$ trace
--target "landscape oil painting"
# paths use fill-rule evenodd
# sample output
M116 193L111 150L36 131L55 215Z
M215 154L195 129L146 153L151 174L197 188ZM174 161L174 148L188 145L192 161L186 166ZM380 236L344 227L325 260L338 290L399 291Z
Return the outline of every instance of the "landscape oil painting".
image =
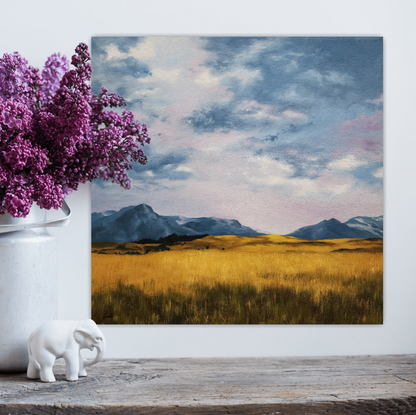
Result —
M146 124L151 141L142 148L147 160L145 165L134 163L129 173L131 188L127 190L113 183L97 180L92 183L92 318L99 324L383 324L383 39L379 37L240 37L148 36L144 37L92 37L92 89L97 95L102 84L111 92L124 97L127 107L141 124Z

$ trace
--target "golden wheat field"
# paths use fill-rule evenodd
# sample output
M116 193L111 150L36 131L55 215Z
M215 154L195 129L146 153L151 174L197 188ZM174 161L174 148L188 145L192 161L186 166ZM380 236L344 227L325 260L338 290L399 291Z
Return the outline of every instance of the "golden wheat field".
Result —
M101 322L133 324L146 323L162 324L167 323L201 324L276 323L309 324L382 323L383 254L382 240L343 239L319 241L306 241L291 237L269 235L257 237L211 236L189 242L181 242L170 246L106 243L94 243L92 249L92 299L93 317Z

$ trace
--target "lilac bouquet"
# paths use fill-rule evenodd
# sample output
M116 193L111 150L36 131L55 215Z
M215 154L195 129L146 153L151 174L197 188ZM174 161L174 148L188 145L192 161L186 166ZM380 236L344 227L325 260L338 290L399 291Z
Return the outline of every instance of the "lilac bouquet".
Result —
M88 82L91 78L90 56L87 45L79 43L71 60L75 69L69 70L69 63L65 57L55 54L49 57L42 72L28 65L27 61L17 53L4 55L0 62L0 214L7 212L16 217L25 217L34 203L45 209L58 209L62 204L64 197L83 183L99 178L106 181L110 180L130 189L130 180L126 171L132 168L132 162L146 163L147 159L141 147L150 142L145 124L141 125L126 108L121 114L105 109L126 106L123 98L102 88L98 95L92 94Z

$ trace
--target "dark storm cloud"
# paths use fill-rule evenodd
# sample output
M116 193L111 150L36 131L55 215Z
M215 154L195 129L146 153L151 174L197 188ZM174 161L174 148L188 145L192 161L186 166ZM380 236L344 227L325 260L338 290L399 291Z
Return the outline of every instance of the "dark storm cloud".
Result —
M193 111L191 116L184 118L184 122L188 124L197 132L203 133L204 132L213 132L218 129L227 131L235 129L241 129L243 126L243 121L233 113L232 109L228 106L213 105L212 107Z
M375 164L360 166L352 171L353 176L360 181L368 185L372 185L383 186L383 178L375 176L376 171L382 167L384 163L380 162Z
M136 78L151 76L150 68L145 64L130 56L126 58L118 59L108 59L108 54L105 48L113 44L121 52L127 53L131 47L133 47L143 40L142 38L104 37L92 38L92 46L91 50L92 60L92 68L93 74L99 74L106 77L108 83L113 84L119 84L120 79L124 76L130 76ZM93 76L92 83L92 92L98 94L102 85L101 78ZM115 92L122 96L126 94L126 89L119 85L118 89L109 92Z
M305 129L306 128L313 126L313 122L309 122L311 123L302 124L298 124L290 123L288 127L286 129L282 130L282 133L295 134Z
M269 134L268 136L267 134L266 140L273 142L277 141L278 139L278 134Z
M374 99L379 97L383 89L383 39L379 37L328 37L326 38L301 38L289 39L289 47L293 47L303 51L308 58L304 60L303 65L304 69L313 67L318 71L324 74L335 72L350 76L354 83L353 89L363 98Z
M132 57L128 57L124 59L110 60L102 62L100 71L104 71L108 75L116 74L119 78L120 77L128 75L136 78L140 78L151 75L149 67L145 64L138 61Z
M307 151L303 151L294 154L289 152L281 152L280 158L284 160L294 168L294 172L292 177L306 177L311 179L315 179L321 175L323 169L325 169L330 161L329 157L325 152L319 153L316 152L312 154Z
M305 111L309 113L326 105L332 100L342 104L346 107L369 100L376 100L383 92L383 74L382 70L383 48L383 38L365 38L335 37L321 38L305 37L307 38L210 38L206 40L205 48L216 56L204 64L213 70L222 73L228 70L243 69L259 69L262 76L255 82L245 85L238 83L229 86L236 95L236 100L250 99L261 103L277 105L283 110ZM245 61L243 55L257 44L262 45Z
M155 182L161 179L176 180L184 180L188 179L193 175L188 171L179 170L181 166L188 161L194 152L193 148L177 149L173 149L163 154L158 147L157 140L156 138L149 147L145 147L145 153L149 160L146 165L135 164L133 167L132 177L149 182ZM151 148L153 143L155 148ZM149 172L148 175L144 173Z
M237 55L243 52L258 41L265 38L247 37L202 37L205 42L204 49L214 53L214 58L209 60L204 63L205 66L210 67L217 71L221 72L225 71L234 65Z
M192 127L195 132L200 133L212 132L217 131L228 132L232 130L247 131L257 128L263 128L271 125L272 124L270 120L267 116L262 117L260 109L257 107L252 107L247 110L242 110L236 109L233 103L225 105L215 104L209 107L204 108L200 110L194 110L190 116L183 119L184 122ZM257 115L257 118L246 117L251 115Z
M107 54L105 48L110 45L116 45L119 50L124 53L128 53L130 48L136 47L135 46L144 40L144 38L136 37L92 37L91 46L92 44L92 51L97 57L99 53L100 54Z

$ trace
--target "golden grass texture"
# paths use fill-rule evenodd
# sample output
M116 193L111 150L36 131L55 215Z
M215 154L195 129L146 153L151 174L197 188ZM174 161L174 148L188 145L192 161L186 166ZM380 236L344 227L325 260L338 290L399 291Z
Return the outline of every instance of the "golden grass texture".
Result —
M213 287L218 284L239 285L251 285L259 291L267 287L287 287L299 292L305 289L312 290L315 301L319 301L320 295L329 291L355 294L357 279L382 280L383 267L382 240L372 240L344 239L321 241L304 241L296 238L272 235L258 237L210 236L202 239L172 246L169 251L150 253L146 255L122 255L135 247L139 253L144 247L136 244L118 244L102 243L94 244L93 251L98 252L105 250L107 254L92 253L92 294L116 289L119 282L139 288L145 293L151 295L173 291L186 296L191 294L196 284L203 284L208 287Z

